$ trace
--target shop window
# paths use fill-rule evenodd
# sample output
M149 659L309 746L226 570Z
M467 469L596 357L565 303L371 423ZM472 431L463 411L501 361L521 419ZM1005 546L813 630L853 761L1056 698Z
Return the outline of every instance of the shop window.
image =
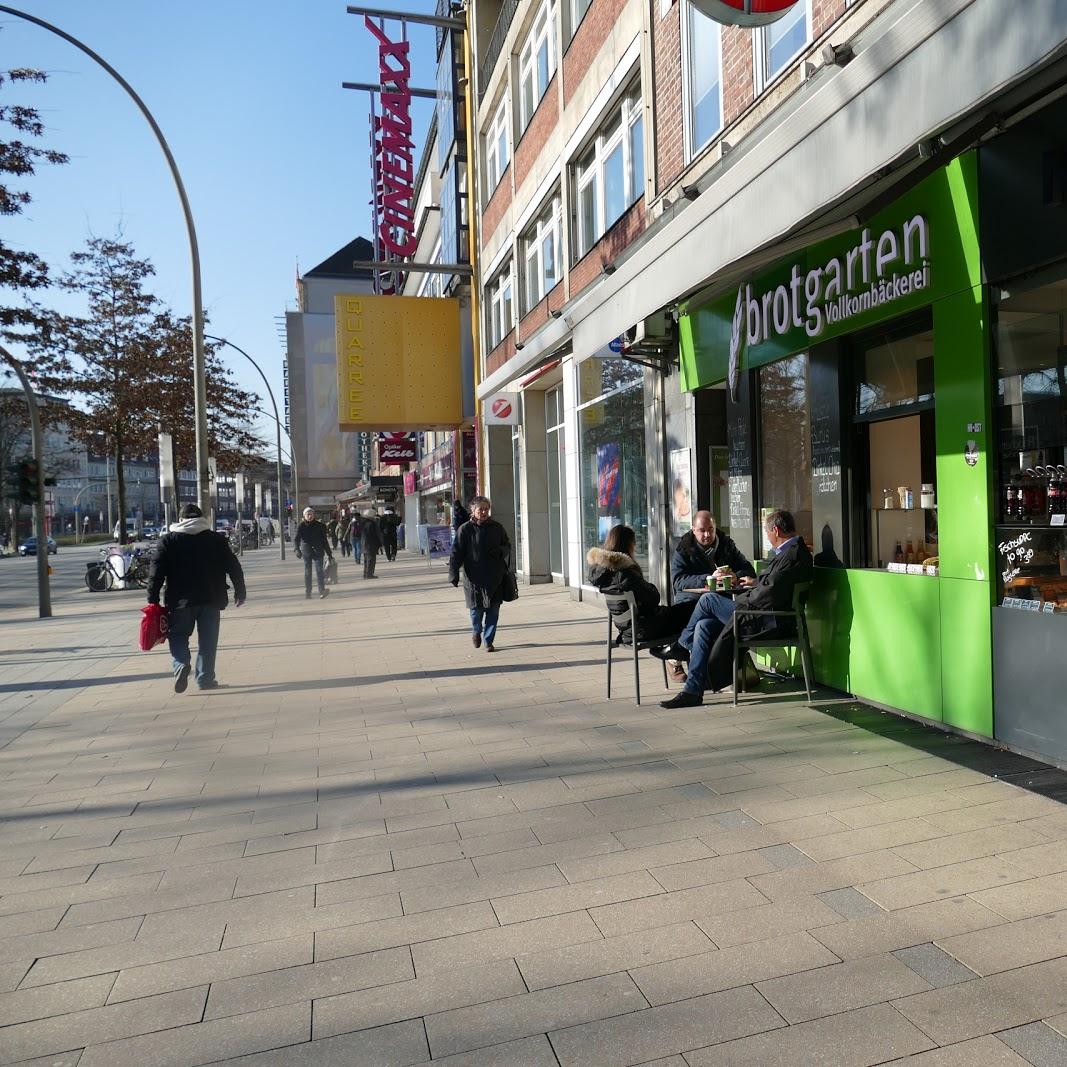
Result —
M563 520L564 486L564 468L563 463L565 452L563 416L563 390L561 385L546 392L546 449L549 526L550 573L561 578L564 573L564 524Z
M937 557L936 462L933 371L934 361L933 329L928 310L917 317L887 325L851 339L847 367L850 375L849 408L852 453L852 566L898 569L917 567Z
M571 38L575 34L591 4L593 0L569 0L568 8L569 22L569 31Z
M576 258L581 258L644 192L643 107L639 85L634 85L614 109L586 149L573 166L573 175L576 192Z
M999 493L997 543L998 602L1013 607L1054 613L1067 611L1067 363L1067 282L1059 282L1016 293L1002 300L997 309L996 350L996 422Z
M501 102L485 136L487 199L495 190L508 164L509 156L507 112L507 96Z
M803 49L808 40L811 23L810 0L799 0L783 17L754 33L756 88L759 93L778 76Z
M683 54L686 70L685 78L687 143L689 159L699 153L721 130L723 125L722 98L721 28L719 23L701 12L690 2L686 6Z
M520 129L525 130L547 88L556 67L556 55L554 21L554 6L545 0L538 9L529 35L520 52L519 65L520 97Z
M761 514L780 508L791 512L796 520L797 530L809 546L813 544L811 454L811 416L807 352L759 368L760 482ZM764 539L763 550L769 552L770 544Z
M516 426L512 431L512 464L514 523L515 541L512 553L512 559L515 570L519 573L523 573L523 533L522 510L522 455L523 451L521 430Z
M562 278L562 235L561 202L557 191L544 209L520 237L523 254L523 313L529 313Z
M494 349L514 327L512 270L510 260L488 286L486 303L488 351Z
M583 558L588 549L601 543L611 528L619 523L631 526L636 532L638 561L647 574L649 534L646 480L644 376L641 368L627 361L592 357L578 366L579 392L579 437Z

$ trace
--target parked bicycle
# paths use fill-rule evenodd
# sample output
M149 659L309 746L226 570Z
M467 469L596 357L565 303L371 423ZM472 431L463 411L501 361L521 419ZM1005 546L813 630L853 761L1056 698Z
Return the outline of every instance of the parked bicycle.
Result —
M101 549L101 560L87 564L85 579L88 589L95 592L112 590L117 582L125 582L127 587L147 588L149 579L152 556L152 552L135 548L128 557L112 548ZM127 561L122 567L115 561L121 557Z

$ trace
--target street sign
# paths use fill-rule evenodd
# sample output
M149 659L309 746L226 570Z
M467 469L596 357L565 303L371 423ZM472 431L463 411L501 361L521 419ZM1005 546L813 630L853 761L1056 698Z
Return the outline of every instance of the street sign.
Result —
M608 349L614 353L619 354L624 351L625 346L623 338L621 336L615 338L608 343Z

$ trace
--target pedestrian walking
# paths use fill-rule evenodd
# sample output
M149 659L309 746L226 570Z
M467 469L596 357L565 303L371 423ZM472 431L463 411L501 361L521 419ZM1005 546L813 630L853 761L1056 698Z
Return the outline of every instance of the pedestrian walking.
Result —
M375 571L377 554L381 551L383 543L381 531L377 519L376 513L372 508L364 512L362 525L361 544L363 559L363 579L377 578Z
M474 648L480 647L484 638L487 652L494 652L499 613L509 580L511 547L505 528L491 517L491 501L483 496L475 496L470 503L471 519L456 532L449 563L449 581L457 587L462 574L466 604L470 612Z
M242 569L224 534L214 532L198 506L189 504L182 508L179 521L170 525L168 533L163 536L151 567L147 595L149 604L160 604L161 591L168 614L168 640L171 653L175 693L186 691L191 667L190 639L195 626L198 643L195 676L199 688L203 691L219 687L215 669L222 610L228 605L227 578L232 582L235 608L242 606L246 599L246 588Z
M330 544L333 550L338 549L338 521L336 516L331 516L328 520L325 525Z
M349 535L349 530L351 523L351 517L343 513L338 528L338 540L343 559L352 553L352 547Z
M303 520L297 528L294 544L296 556L304 561L304 579L306 600L312 597L312 567L314 566L320 599L324 599L329 593L325 583L325 559L333 559L326 526L316 519L314 509L308 506L303 513Z
M388 561L395 561L398 548L398 532L399 518L392 509L387 509L380 522L384 552Z
M349 536L353 558L357 565L361 563L362 557L362 540L363 520L361 515L357 511L353 511L349 528Z
M10 531L5 530L2 536L2 541L0 541L0 545L2 545L2 552L5 556L9 553L11 541Z
M470 513L459 498L453 500L452 525L453 531L458 531L461 526L470 520Z

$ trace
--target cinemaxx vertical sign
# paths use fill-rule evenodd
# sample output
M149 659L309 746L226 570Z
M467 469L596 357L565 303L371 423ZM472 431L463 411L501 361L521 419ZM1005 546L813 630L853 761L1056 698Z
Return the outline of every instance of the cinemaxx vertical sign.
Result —
M683 390L727 381L735 391L741 373L804 350L816 342L845 334L908 312L981 282L977 237L977 171L974 153L952 161L857 229L811 247L755 277L742 279L735 288L708 302L684 306L679 325Z

